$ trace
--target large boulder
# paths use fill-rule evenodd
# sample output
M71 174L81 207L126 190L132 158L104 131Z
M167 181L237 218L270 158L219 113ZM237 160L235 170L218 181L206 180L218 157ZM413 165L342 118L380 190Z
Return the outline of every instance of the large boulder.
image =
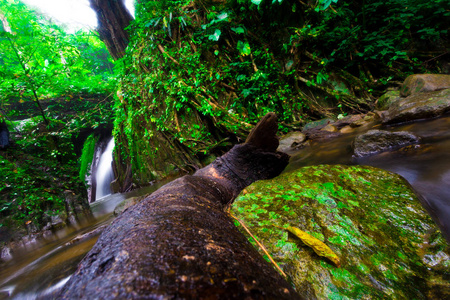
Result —
M440 116L450 111L450 89L445 89L443 90L419 93L415 93L405 98L397 98L395 102L392 103L387 111L382 114L382 122L386 124L401 123L421 119L431 118Z
M404 131L396 132L391 132L383 130L370 130L363 134L356 137L354 144L354 153L356 157L361 157L371 155L385 151L397 149L407 145L414 144L418 143L420 139L412 133Z
M308 299L450 299L450 249L435 224L422 207L417 197L405 181L398 175L372 167L360 166L307 166L292 173L286 173L270 181L261 181L249 186L233 205L232 213L246 224L249 230L265 247L295 286ZM319 255L296 236L285 229L287 225L298 228L328 245L340 260L340 267L326 258Z
M450 75L438 74L415 74L407 77L404 82L400 90L400 95L404 97L414 94L424 92L436 91L450 88Z

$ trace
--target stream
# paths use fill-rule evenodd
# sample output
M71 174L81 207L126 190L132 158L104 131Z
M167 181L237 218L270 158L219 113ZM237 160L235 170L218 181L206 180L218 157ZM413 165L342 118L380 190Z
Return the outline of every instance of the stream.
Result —
M352 155L351 144L357 134L361 134L370 128L360 128L353 133L340 136L336 138L324 141L313 141L310 146L297 150L291 154L291 159L286 171L287 172L309 165L326 164L357 164L374 166L400 174L409 182L420 196L421 202L446 235L448 241L450 237L450 115L441 118L391 127L377 126L377 129L396 131L406 130L414 133L422 138L420 145L411 146L395 151L381 153L373 156L355 159ZM91 204L95 220L84 220L76 227L68 228L55 232L53 237L44 241L30 249L25 249L4 265L0 271L0 299L35 299L41 296L45 296L62 287L76 269L78 263L95 243L101 230L95 230L110 223L114 217L113 213L115 206L125 199L151 193L166 182L161 183L125 194L115 194L107 196Z

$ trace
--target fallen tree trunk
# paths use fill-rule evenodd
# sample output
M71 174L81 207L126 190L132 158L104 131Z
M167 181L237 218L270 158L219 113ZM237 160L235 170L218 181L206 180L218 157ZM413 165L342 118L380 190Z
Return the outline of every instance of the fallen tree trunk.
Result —
M257 180L272 178L280 174L287 164L290 156L276 151L279 142L276 136L277 126L275 114L267 114L250 134L245 143L234 147L227 153L193 175L185 176L164 186L138 204L127 209L104 231L97 243L79 265L78 269L63 288L57 298L70 299L116 298L175 299L296 299L300 298L290 285L257 251L237 229L226 210L243 188Z

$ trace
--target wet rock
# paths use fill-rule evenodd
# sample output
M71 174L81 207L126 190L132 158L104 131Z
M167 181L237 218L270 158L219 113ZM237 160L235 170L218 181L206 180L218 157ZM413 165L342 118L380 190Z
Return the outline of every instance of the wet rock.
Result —
M0 257L0 262L4 262L9 261L12 257L11 250L10 248L5 246L1 248Z
M284 152L288 152L293 150L299 147L306 139L306 135L303 133L296 131L292 131L294 132L290 132L284 136L280 139L280 143L278 149L278 151Z
M365 115L363 114L359 114L355 115L349 115L341 119L334 123L332 124L334 125L338 128L341 128L356 122L362 119Z
M30 221L25 224L26 229L29 234L37 233L39 232L39 228L32 222Z
M377 100L376 104L376 108L379 110L386 110L394 103L400 99L400 91L388 91Z
M383 113L382 122L386 124L391 124L411 121L421 119L432 118L440 116L450 111L450 89L445 89L445 90L412 94L405 98L401 98L391 105L391 106L387 111Z
M337 127L332 124L329 124L324 127L319 130L323 131L331 132L335 132L339 131Z
M304 131L305 134L309 140L324 140L334 138L340 135L342 133L338 132L335 132L323 131L319 129L311 129L313 130Z
M354 132L354 128L348 125L340 129L340 132L344 134L350 133Z
M307 123L303 128L303 130L318 129L320 129L331 123L335 122L335 120L330 118L327 118Z
M114 210L114 215L117 216L127 209L128 208L138 203L144 199L145 199L146 196L141 196L139 197L133 197L126 199L117 205Z
M354 153L356 157L360 157L374 154L385 151L397 149L407 145L419 143L420 138L411 133L402 131L400 132L392 132L381 130L370 130L363 134L356 137L354 144Z
M42 228L43 231L50 230L52 230L64 227L66 225L64 221L61 217L62 216L57 215L49 216L51 215L44 214L44 218L48 220L47 224Z
M372 167L360 166L325 165L306 167L280 176L272 180L258 182L246 188L246 194L238 197L232 208L232 213L244 222L251 232L267 249L277 263L290 278L297 289L301 290L306 299L450 299L450 283L448 279L450 267L450 249L435 224L422 207L417 197L406 182L398 175ZM293 226L324 242L340 259L340 269L326 258L318 255L297 237L282 228L286 225Z
M75 193L71 190L64 190L65 201L65 205L67 214L68 215L67 220L68 222L73 223L73 219L77 219L81 217L86 217L93 216L89 206L87 199Z
M318 130L315 129L311 130L304 132L309 140L322 140L331 139L337 137L342 133L338 132L333 132Z
M377 122L379 122L380 117L377 113L373 112L369 112L369 113L365 115L361 118L356 120L350 124L350 126L355 128L356 127L368 126L373 125Z
M64 244L64 248L65 247L78 243L85 241L95 236L97 236L101 234L105 229L108 225L103 225L101 226L96 228L96 229L81 235L75 237L75 238Z
M404 82L400 90L400 94L403 98L413 94L424 92L436 91L450 88L450 75L438 74L415 74L407 77Z

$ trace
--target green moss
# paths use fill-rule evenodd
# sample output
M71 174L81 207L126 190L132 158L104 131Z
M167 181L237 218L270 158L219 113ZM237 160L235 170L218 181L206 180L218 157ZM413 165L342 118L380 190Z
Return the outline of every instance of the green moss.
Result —
M91 164L93 159L95 148L96 143L98 139L93 135L95 134L91 134L86 140L84 143L81 156L80 159L80 165L79 176L80 180L84 182L86 177L86 175L90 169Z
M377 299L381 298L398 299L424 299L430 294L441 294L450 289L450 282L441 279L450 276L448 267L449 249L434 223L421 206L417 198L400 176L371 167L335 165L337 166L316 166L306 167L294 172L285 174L271 181L261 181L247 188L247 194L239 196L232 208L234 214L245 222L255 236L261 241L292 280L301 293L306 285L318 299ZM285 223L298 228L325 242L341 259L341 268L337 268L305 245L297 238L280 229Z

